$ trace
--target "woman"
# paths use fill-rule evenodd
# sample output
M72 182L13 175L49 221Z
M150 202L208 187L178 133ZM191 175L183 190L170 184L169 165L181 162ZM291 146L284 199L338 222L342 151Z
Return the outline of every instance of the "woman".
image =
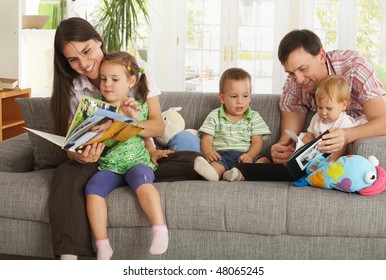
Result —
M83 95L99 97L100 93L99 86L99 69L102 59L107 52L100 36L91 24L80 18L70 18L61 22L56 31L54 42L54 76L53 93L51 101L51 108L56 134L65 135L80 100ZM85 148L81 154L68 152L67 154L70 160L57 168L54 175L49 204L49 215L52 234L54 254L62 259L76 259L78 255L87 256L94 256L89 225L86 214L84 188L89 178L98 170L96 162L100 156L103 149L102 145L96 143ZM154 149L152 153L152 159L161 159L155 175L157 181L172 181L178 179L197 179L201 178L193 169L193 162L197 154L192 152L184 152L158 151ZM162 135L164 128L158 96L160 92L150 71L145 63L139 60L140 66L145 69L149 92L148 97L149 119L138 124L145 129L139 134L144 137L153 137ZM125 106L133 106L129 98Z

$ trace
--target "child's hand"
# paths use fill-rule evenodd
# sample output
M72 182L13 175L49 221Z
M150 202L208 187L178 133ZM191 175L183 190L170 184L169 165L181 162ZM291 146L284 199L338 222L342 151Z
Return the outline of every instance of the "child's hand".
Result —
M213 151L211 151L206 154L205 155L206 160L209 162L211 162L221 160L221 155L217 153L218 152L211 150Z
M241 163L252 163L254 159L255 158L253 158L246 153L242 154L238 159L238 161Z
M141 109L138 105L137 101L136 101L132 98L126 97L121 101L121 105L119 109L119 113L131 118L135 120L141 111Z
M154 149L150 151L151 161L151 162L157 166L158 166L158 164L157 162L159 159L168 157L168 155L174 153L174 151L170 150L160 150Z

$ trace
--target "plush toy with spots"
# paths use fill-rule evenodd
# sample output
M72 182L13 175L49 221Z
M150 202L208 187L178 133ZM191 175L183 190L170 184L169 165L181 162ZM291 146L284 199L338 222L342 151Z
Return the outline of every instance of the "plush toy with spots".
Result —
M162 112L162 117L165 124L165 130L164 134L160 137L155 138L158 143L162 146L170 150L177 151L193 151L200 152L200 138L196 130L192 129L185 129L185 122L183 118L179 112L177 112L181 110L181 107L174 107Z
M371 156L367 159L358 155L348 155L341 157L335 161L328 162L326 158L321 156L316 158L309 163L306 168L307 175L294 183L294 186L311 186L329 189L334 189L346 192L357 192L362 195L370 196L379 194L385 190L386 186L386 174L384 169L379 166L379 161L373 156Z

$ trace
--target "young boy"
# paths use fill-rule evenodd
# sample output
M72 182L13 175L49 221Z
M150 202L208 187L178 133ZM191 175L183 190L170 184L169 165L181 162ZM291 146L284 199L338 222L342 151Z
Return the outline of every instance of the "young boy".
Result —
M218 181L221 176L227 181L239 181L244 179L241 173L235 166L237 162L248 163L257 162L255 163L269 162L268 158L259 155L263 147L263 140L269 138L271 133L268 127L257 111L251 110L249 106L251 98L251 76L245 70L238 68L230 68L223 73L220 80L220 85L219 99L222 104L220 108L214 110L208 115L198 132L202 135L201 144L201 149L204 157L196 157L193 169L208 181Z

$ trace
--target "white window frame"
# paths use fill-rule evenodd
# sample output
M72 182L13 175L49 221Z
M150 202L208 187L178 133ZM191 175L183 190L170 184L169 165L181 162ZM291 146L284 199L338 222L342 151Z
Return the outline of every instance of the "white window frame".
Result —
M148 0L149 13L151 18L151 23L149 35L148 61L151 66L156 77L161 90L166 91L184 91L184 70L185 60L184 56L185 42L185 32L186 0ZM285 34L294 29L313 29L314 6L315 0L276 0L275 3L279 9L276 9L275 20L275 28L274 43L277 47ZM340 5L339 9L340 17L338 30L339 34L338 49L351 49L356 50L356 32L352 32L356 29L356 11L357 1L347 0L340 0ZM280 94L285 80L287 76L276 56L273 62L273 78L272 93L276 94ZM382 32L381 45L381 63L386 65L386 32ZM235 42L221 42L222 51L225 44L237 46ZM382 30L386 30L386 17L382 17ZM384 0L382 8L383 14L386 14L386 0Z

